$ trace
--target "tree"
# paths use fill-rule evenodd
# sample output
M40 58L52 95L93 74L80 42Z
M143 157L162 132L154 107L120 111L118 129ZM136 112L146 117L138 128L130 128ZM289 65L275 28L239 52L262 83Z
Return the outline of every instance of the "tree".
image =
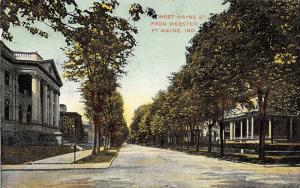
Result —
M77 24L73 25L76 18L84 12L88 12L90 10L83 10L79 8L75 0L58 0L54 1L50 0L2 0L0 3L0 19L1 17L0 27L3 31L3 38L11 41L13 37L10 32L11 26L16 27L18 26L26 28L28 31L35 35L36 34L46 38L48 37L48 33L44 31L37 24L42 23L50 27L55 31L65 33L65 29L75 29ZM134 3L129 7L129 12L130 16L133 21L138 21L142 15L147 15L153 18L157 17L156 13L154 9L147 7L145 10L140 4ZM101 0L101 2L97 2L102 5L102 8L108 10L105 12L112 12L120 3L116 0Z
M296 52L295 35L291 34L295 29L295 25L293 20L299 10L299 1L263 1L247 2L236 0L232 0L229 11L232 19L228 23L232 28L237 25L232 32L232 36L238 36L238 38L231 37L233 42L240 44L238 51L233 51L227 56L236 62L241 73L240 78L247 87L249 91L252 90L253 94L258 97L258 105L260 117L259 159L264 160L265 130L266 120L269 108L269 102L272 96L281 95L278 89L285 85L293 86L293 82L288 81L296 79L295 68ZM294 87L286 87L287 89Z
M187 49L187 62L189 74L193 75L192 82L193 82L193 86L199 93L200 101L202 98L202 106L206 107L207 120L209 122L208 126L209 130L209 153L211 150L211 131L214 124L218 123L219 127L220 149L221 156L224 154L223 150L224 140L223 136L224 128L224 119L231 110L236 107L237 103L249 105L249 95L247 94L245 86L240 81L239 75L240 73L238 68L231 59L226 57L235 49L236 44L231 41L232 28L228 27L226 23L230 14L226 11L218 15L213 15L208 22L204 23L195 37L191 41L191 45Z
M149 111L150 113L151 104L147 104L139 107L135 110L133 120L130 126L130 132L131 142L142 144L148 144L150 141L151 135L151 131L150 126L147 120L148 119Z
M111 96L107 98L104 105L104 109L102 113L103 131L103 135L105 136L104 145L104 149L109 148L112 146L110 145L116 146L116 141L118 134L120 137L120 141L123 137L124 140L124 135L122 134L127 134L125 128L124 130L124 126L127 127L124 119L123 112L124 114L123 106L124 104L123 99L120 93L116 91L114 91Z
M67 28L62 31L66 37L69 47L65 49L68 60L64 65L65 76L69 79L75 81L80 81L82 85L81 90L86 105L90 111L92 117L94 128L94 135L93 150L92 154L97 154L96 148L99 148L99 136L101 128L101 114L104 109L105 100L112 95L112 92L115 91L118 86L118 79L125 74L124 68L127 63L128 58L132 55L132 51L136 43L136 42L133 36L137 31L128 21L113 14L118 4L117 1L104 1L100 2L95 2L90 9L73 15L70 22L76 26L71 29ZM145 13L138 11L138 14Z
M43 37L48 37L48 33L45 32L37 27L36 22L42 22L52 27L56 31L60 31L69 24L63 20L75 12L79 13L81 11L76 4L75 0L59 0L55 1L47 0L2 0L0 3L0 19L1 17L0 27L3 31L3 35L4 39L10 40L14 39L10 32L11 25L12 27L20 26L25 28L33 34L38 34Z

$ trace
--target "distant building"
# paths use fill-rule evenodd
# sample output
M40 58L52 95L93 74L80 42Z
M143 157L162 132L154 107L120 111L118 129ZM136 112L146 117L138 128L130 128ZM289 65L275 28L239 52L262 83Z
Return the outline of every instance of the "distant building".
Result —
M93 127L91 122L84 122L84 139L86 143L92 143L93 141Z
M64 104L60 104L60 112L67 112L67 106Z
M74 142L79 143L84 142L84 129L82 121L81 115L76 112L71 112L61 111L60 114L60 130L62 134L63 139L69 142ZM67 108L63 109L64 110Z
M57 141L54 135L59 135L57 131L59 127L59 103L60 89L63 84L53 60L45 60L36 52L19 52L13 51L7 47L4 43L0 41L0 110L2 126L1 135L2 133L2 145L11 145L20 144L24 145L33 144L55 144Z

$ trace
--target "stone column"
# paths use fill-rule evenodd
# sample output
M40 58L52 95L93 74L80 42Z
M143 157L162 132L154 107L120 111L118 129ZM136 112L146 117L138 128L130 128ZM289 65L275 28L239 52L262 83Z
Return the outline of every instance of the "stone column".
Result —
M41 96L41 80L39 80L38 87L38 92L39 90L38 97L38 123L41 124L42 124L42 111Z
M1 69L1 66L0 69L0 111L1 115L0 118L4 120L4 91L5 93L4 89L5 91L4 86L4 75L5 73L3 69ZM2 46L0 42L0 47ZM0 66L3 64L1 62ZM0 57L1 59L1 55L0 53Z
M53 125L53 90L51 90L53 89L49 90L49 124L52 125Z
M19 78L19 74L17 73L16 72L15 78L16 82L15 80L15 102L16 100L15 109L15 118L16 122L19 122L19 113L20 101L18 104L19 98L18 99L19 93L19 80L18 82Z
M47 97L48 93L48 87L45 82L44 84L43 82L43 124L48 124L48 95Z
M252 115L251 120L251 139L254 139L254 118Z
M240 139L243 139L243 123L241 119L240 126Z
M247 116L246 123L246 130L247 128L246 133L246 139L250 138L249 137L249 120Z
M17 119L17 97L16 88L17 84L16 79L16 74L15 72L11 72L11 80L12 94L11 98L12 102L12 115L9 117L12 117L12 120L16 121Z
M59 94L57 91L54 95L54 126L57 127L59 126L59 112L60 114L59 109Z
M230 140L234 139L233 138L233 122L230 122Z
M269 122L269 128L268 126L269 130L269 135L268 135L271 140L272 134L272 122L270 117Z
M233 125L233 139L236 139L236 133L235 135L236 131L236 125L234 120Z
M32 109L32 122L34 123L38 123L38 119L39 107L38 109L39 97L40 93L38 85L40 84L40 82L37 76L38 75L32 75L32 107L31 105Z

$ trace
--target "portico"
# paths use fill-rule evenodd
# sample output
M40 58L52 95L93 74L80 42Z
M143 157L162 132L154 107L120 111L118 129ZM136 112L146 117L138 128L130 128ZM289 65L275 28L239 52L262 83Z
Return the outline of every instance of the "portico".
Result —
M53 60L43 60L37 52L16 52L12 51L1 42L0 43L1 49L0 84L0 101L1 107L0 112L3 125L2 128L2 136L4 144L8 142L8 138L14 143L24 142L24 140L34 140L37 142L51 136L59 127L59 105L60 89L62 83Z
M299 127L300 119L299 121L299 116L295 115L289 115L269 114L265 126L265 133L266 139L273 143L274 141L283 142L296 142L300 141L300 130L296 128ZM231 141L239 141L243 142L252 141L258 141L259 137L259 117L257 112L253 112L251 113L247 113L239 115L232 117L226 118L225 123L225 139Z

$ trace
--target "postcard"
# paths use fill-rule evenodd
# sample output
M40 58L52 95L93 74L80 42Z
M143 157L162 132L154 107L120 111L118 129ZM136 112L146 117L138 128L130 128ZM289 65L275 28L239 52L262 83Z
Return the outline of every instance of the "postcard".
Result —
M300 0L294 0L86 0L82 1L76 0L0 0L0 66L1 188L73 188L99 187L104 188L127 187L174 187L183 188L196 187L300 187Z

